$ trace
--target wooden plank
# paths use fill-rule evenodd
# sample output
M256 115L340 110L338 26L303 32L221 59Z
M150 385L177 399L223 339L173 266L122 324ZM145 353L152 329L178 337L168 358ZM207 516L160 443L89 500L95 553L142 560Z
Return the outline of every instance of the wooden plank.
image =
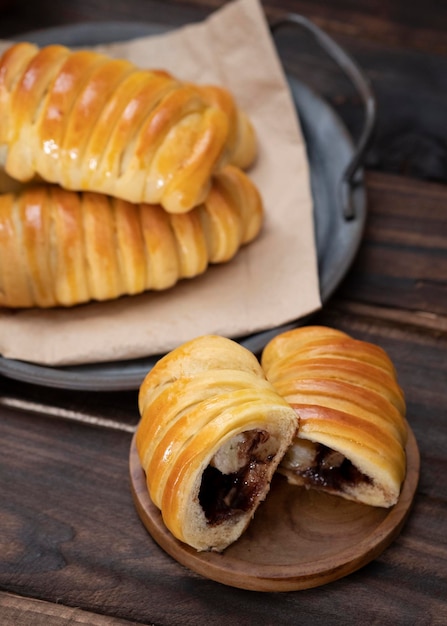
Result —
M72 420L86 423L96 427L111 428L116 428L124 432L133 433L139 417L138 410L138 398L136 390L120 392L105 393L49 388L17 381L0 376L0 407L9 408L34 414L44 414L49 418Z
M367 178L368 202L369 213L366 228L358 256L348 276L337 295L350 300L411 312L424 311L424 315L433 314L442 318L447 317L447 266L444 260L447 252L447 186L435 184L427 184L398 177L370 173ZM445 319L440 325L445 328Z
M304 14L335 35L347 35L363 40L377 41L382 45L419 49L438 54L446 54L445 32L447 28L447 11L445 6L436 0L428 0L422 3L416 1L394 0L391 6L388 0L377 0L373 2L366 0L356 2L354 6L350 0L333 0L329 3L324 0L263 0L262 4L268 13L286 10ZM48 26L51 19L58 19L59 23L72 23L88 19L103 20L105 14L111 19L147 19L155 16L172 21L176 19L173 13L188 15L202 16L223 5L226 0L175 0L161 1L147 0L143 3L138 0L129 0L125 3L119 2L99 2L93 3L88 0L78 0L74 5L62 4L55 0L41 0L38 6L27 4L27 13L23 12L21 6L25 2L18 0L8 9L4 17L9 28L25 23L31 24L31 28L36 27Z
M265 0L264 5L269 9L278 7L306 15L334 36L339 36L378 43L383 47L397 47L418 50L438 54L446 54L447 48L445 33L447 26L447 12L445 7L435 0L422 4L416 0L409 2L402 0L393 0L392 4L384 0L360 0L353 5L349 0L336 0L329 3L324 0Z
M122 2L79 0L75 3L62 3L57 0L40 0L39 4L16 0L1 17L0 24L0 37L4 38L37 29L68 24L82 23L90 21L128 21L180 25L188 21L196 21L202 19L213 10L212 3L205 4L198 2L195 7L193 2L185 6L180 2L165 2L161 0L129 0Z
M3 626L7 626L11 625L18 626L59 626L70 625L107 626L137 626L137 623L92 613L80 609L23 597L3 592L0 592L0 620Z

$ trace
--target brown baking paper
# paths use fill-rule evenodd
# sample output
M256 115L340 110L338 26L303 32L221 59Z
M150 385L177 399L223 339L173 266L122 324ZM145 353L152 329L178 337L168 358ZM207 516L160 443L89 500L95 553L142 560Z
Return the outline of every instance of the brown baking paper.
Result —
M92 303L69 309L0 311L0 353L6 357L51 365L72 364L128 359L166 352L188 339L207 333L238 337L289 322L312 312L321 306L320 301L308 166L304 142L291 97L259 0L239 0L226 5L201 23L189 25L166 34L99 47L114 56L128 58L140 66L167 69L180 78L201 83L217 83L229 88L255 125L259 144L259 158L249 173L261 191L266 211L265 225L258 239L242 249L230 263L211 267L200 277L182 281L166 292L145 294L103 303Z

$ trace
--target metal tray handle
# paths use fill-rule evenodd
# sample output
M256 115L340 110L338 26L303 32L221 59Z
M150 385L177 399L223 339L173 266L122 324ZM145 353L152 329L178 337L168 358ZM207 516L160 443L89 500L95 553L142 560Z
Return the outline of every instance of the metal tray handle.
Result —
M344 217L348 220L355 218L355 212L352 200L352 190L358 181L357 175L373 133L376 121L376 100L368 81L356 63L329 35L307 18L301 15L293 13L289 13L269 23L273 35L280 28L290 26L299 26L311 33L316 41L320 46L352 82L362 98L365 111L365 117L363 127L356 145L354 154L343 174L340 183L340 191Z

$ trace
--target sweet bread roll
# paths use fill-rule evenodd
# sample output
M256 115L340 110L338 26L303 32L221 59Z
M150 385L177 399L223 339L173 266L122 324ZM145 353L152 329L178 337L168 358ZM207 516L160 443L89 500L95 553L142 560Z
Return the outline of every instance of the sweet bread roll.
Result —
M262 225L263 211L259 193L247 176L236 167L228 166L213 178L212 187L204 203L186 214L169 214L159 205L133 204L96 193L66 191L55 185L44 185L23 189L20 193L0 195L0 307L39 307L70 306L89 301L113 299L125 294L137 294L147 290L161 290L169 288L182 278L190 278L204 272L210 263L222 263L231 259L242 246L256 237Z
M142 418L137 429L136 444L140 461L146 475L149 493L153 503L160 509L165 524L175 537L199 551L221 551L240 537L249 523L261 501L266 497L274 471L290 443L297 428L297 415L266 379L255 356L236 342L222 337L212 335L198 338L184 344L161 359L149 373L140 388L139 407Z
M201 203L208 193L211 175L228 162L244 169L255 159L256 145L253 127L227 91L218 87L203 87L179 81L165 71L141 70L128 61L112 59L100 53L85 50L72 52L64 46L52 45L40 49L27 42L12 45L0 58L0 163L12 178L25 182L37 177L70 190L96 191L135 203L143 202L162 205L169 212L182 213Z
M316 326L295 329L277 336L265 347L262 357L262 365L266 375L275 388L294 408L299 418L299 430L279 469L292 483L318 489L369 505L389 507L397 502L406 472L406 458L405 449L407 434L404 396L397 382L395 369L387 354L378 346L352 338L338 330Z

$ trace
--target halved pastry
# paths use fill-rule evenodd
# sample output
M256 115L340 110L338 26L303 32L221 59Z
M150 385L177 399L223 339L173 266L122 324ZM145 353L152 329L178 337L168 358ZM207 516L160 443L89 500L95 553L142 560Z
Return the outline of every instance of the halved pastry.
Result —
M199 551L221 551L240 537L269 490L272 477L281 459L292 440L297 427L296 413L275 391L265 377L255 356L236 342L219 336L209 335L187 342L161 359L148 374L140 388L139 403L141 417L136 436L136 445L152 502L160 509L165 524L175 537Z
M134 204L92 192L77 193L52 185L25 188L19 193L0 195L0 306L17 308L71 306L92 300L111 300L123 295L138 294L146 290L165 290L181 279L194 277L204 272L210 264L222 263L231 259L242 246L255 238L263 223L263 208L259 192L244 172L233 166L228 166L215 176L210 191L204 203L185 214L176 215L167 213L160 205Z
M99 192L136 203L143 202L162 204L169 213L184 213L203 201L209 190L211 175L228 163L244 168L251 164L256 154L255 132L246 115L238 108L231 94L223 88L194 85L180 81L165 71L140 69L127 60L117 59L89 50L72 51L61 45L51 45L40 49L31 43L21 42L9 47L0 59L0 163L11 177L23 182L39 178L71 190Z
M275 388L293 407L299 418L299 430L279 469L291 483L321 490L370 505L389 507L397 502L406 472L406 454L407 424L405 418L405 402L403 393L397 382L395 368L384 350L373 344L354 339L338 330L317 326L310 326L292 330L276 336L265 348L262 357L262 364L265 374Z

